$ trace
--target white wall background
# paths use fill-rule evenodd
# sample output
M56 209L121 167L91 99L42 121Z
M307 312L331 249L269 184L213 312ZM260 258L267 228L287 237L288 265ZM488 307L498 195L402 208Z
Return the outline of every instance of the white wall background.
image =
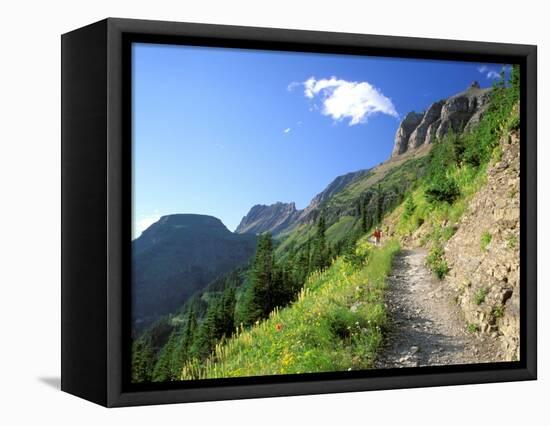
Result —
M0 4L1 25L0 76L0 421L3 425L23 424L155 424L172 423L281 425L338 424L508 425L525 423L542 424L548 417L549 374L548 369L548 322L550 309L547 288L549 271L545 264L549 249L543 244L550 237L548 224L550 172L544 166L549 157L547 118L550 114L547 78L550 73L548 15L543 1L465 0L457 2L396 0L390 1L354 1L222 0L170 1L162 0L24 1L5 1ZM108 16L332 31L538 44L539 48L539 179L539 246L540 250L539 299L539 381L533 382L237 401L107 410L58 391L60 345L60 34Z

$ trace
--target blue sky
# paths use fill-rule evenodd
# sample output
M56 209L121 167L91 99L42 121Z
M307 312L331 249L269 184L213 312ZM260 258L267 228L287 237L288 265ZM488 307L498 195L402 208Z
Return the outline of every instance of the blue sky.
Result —
M298 208L304 208L310 200L337 176L352 171L372 167L388 158L400 120L408 111L424 111L431 103L462 91L475 79L484 87L491 85L503 65L438 61L428 61L337 55L261 51L148 44L134 44L133 49L133 175L134 238L162 215L178 213L208 214L219 218L232 231L253 205L295 201Z

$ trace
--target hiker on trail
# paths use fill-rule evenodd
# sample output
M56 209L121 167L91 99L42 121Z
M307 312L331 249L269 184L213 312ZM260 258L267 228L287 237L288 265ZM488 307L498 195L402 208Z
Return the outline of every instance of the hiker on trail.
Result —
M375 242L377 246L380 245L381 236L381 232L379 228L377 227L374 232L373 235L375 239Z

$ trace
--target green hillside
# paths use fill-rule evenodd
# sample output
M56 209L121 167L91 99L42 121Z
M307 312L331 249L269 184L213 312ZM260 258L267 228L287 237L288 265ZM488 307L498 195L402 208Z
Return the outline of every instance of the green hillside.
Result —
M339 255L339 247L355 240L374 224L378 219L401 203L408 192L416 186L426 170L428 150L424 149L386 162L373 169L363 176L357 179L323 203L318 208L318 214L324 216L328 226L326 233L327 241ZM315 235L315 223L303 223L277 237L278 245L276 249L277 256L284 257L296 250L304 247ZM366 226L362 226L361 221L364 214L366 221Z
M519 78L515 68L510 81L499 81L492 90L490 103L478 125L469 131L450 132L430 145L391 159L354 180L320 204L310 222L300 224L274 239L268 233L259 236L256 251L250 264L223 276L197 294L174 315L163 318L134 342L132 372L134 381L156 381L364 369L371 367L383 339L387 320L384 294L386 278L391 270L393 256L399 251L400 243L416 238L416 231L422 227L421 239L414 242L429 248L428 264L437 276L444 277L448 270L442 244L453 235L471 198L485 183L487 166L502 156L498 142L506 133L519 128ZM394 236L381 247L374 247L368 241L374 226L382 226L384 238Z
M499 144L500 138L509 138L510 133L519 131L519 77L517 69L514 69L509 84L502 81L495 86L489 107L480 124L471 131L459 134L451 133L434 145L428 157L429 165L425 176L409 194L404 202L389 215L385 222L393 235L401 240L421 238L413 243L430 248L428 259L429 266L439 278L443 278L448 272L443 246L453 235L459 227L461 218L474 195L487 183L487 166L499 162L502 155L502 148ZM416 237L416 232L421 226L423 231Z
M332 371L369 368L382 341L383 331L386 324L386 312L384 304L384 291L387 276L391 269L392 258L399 249L398 242L390 241L382 248L375 248L364 237L358 242L354 257L339 256L326 271L313 273L306 282L297 300L287 308L274 310L266 320L249 329L241 328L237 336L226 342L217 344L212 356L204 362L196 360L186 363L183 367L181 379L196 379Z

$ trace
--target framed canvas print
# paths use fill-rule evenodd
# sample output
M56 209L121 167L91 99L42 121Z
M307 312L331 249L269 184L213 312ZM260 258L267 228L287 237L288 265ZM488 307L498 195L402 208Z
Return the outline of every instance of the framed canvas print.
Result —
M106 406L119 406L536 379L536 46L118 19L107 19L62 36L62 390Z

